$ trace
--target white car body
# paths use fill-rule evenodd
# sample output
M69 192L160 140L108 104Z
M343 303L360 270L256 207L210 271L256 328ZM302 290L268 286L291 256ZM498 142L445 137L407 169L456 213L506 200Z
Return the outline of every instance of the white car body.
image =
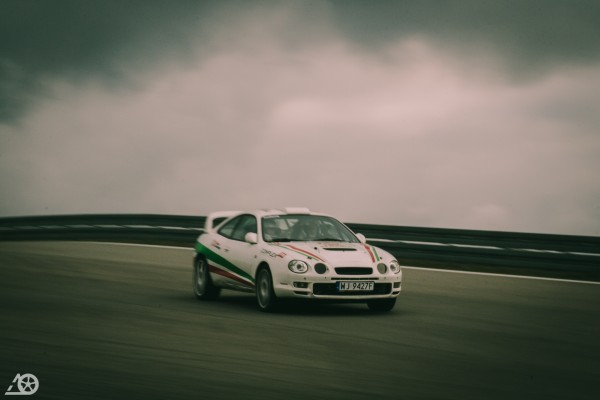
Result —
M338 300L345 301L365 301L374 311L390 311L401 291L402 271L397 261L390 253L366 243L364 236L354 233L335 218L299 207L273 210L261 210L245 212L214 212L207 217L204 233L199 236L195 245L196 255L194 265L194 291L197 297L206 299L218 297L220 289L232 289L256 293L259 307L262 311L272 311L279 299L285 298ZM214 225L214 221L225 220Z

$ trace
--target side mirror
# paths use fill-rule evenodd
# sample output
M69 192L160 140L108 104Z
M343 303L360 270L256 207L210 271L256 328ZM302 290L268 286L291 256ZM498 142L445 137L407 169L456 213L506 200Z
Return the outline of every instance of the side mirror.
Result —
M258 238L257 233L251 232L247 232L244 238L245 242L249 243L250 244L257 244L258 242Z
M366 243L366 238L363 234L359 233L357 233L356 236L359 240L362 244Z

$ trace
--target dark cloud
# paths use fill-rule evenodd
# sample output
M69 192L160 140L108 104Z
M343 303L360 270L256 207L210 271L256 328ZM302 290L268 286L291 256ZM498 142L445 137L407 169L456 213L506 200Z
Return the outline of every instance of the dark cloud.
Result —
M498 52L510 62L523 68L527 66L536 69L546 63L579 62L596 61L600 56L600 3L596 1L573 1L551 0L547 1L525 0L515 1L489 0L435 1L387 1L369 2L351 0L347 1L331 1L334 7L333 18L340 28L354 41L367 47L380 46L394 41L401 36L417 35L456 47L462 47L480 50L488 46L490 52Z
M141 1L94 1L66 0L58 1L8 0L0 3L0 120L10 120L18 116L30 99L31 95L42 89L42 80L56 77L73 81L88 79L102 79L105 83L120 82L124 67L133 65L143 69L144 63L152 63L167 55L183 55L189 47L191 39L187 28L191 25L200 25L203 18L209 18L212 8L208 2L182 1L173 2Z
M8 122L16 120L35 96L43 90L44 79L57 77L73 82L85 79L100 79L106 84L123 84L124 69L144 69L161 60L183 58L203 47L208 51L214 44L210 34L216 29L229 38L239 36L236 16L245 15L260 21L274 8L290 10L297 18L287 20L272 35L279 35L291 45L304 40L319 41L323 23L365 51L376 53L379 49L402 38L418 36L452 48L491 54L507 63L519 74L532 75L562 63L581 63L598 60L600 53L600 4L596 1L510 1L490 0L440 1L365 1L343 0L277 3L258 1L97 1L65 0L59 1L5 0L0 3L0 121ZM228 46L226 40L219 45Z

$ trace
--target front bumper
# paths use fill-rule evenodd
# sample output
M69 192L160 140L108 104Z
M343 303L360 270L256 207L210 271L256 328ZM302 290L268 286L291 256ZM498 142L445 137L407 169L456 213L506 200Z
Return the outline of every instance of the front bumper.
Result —
M288 275L274 282L274 291L278 297L293 298L307 298L341 300L364 300L399 297L401 290L402 273L395 275L374 275L357 277L353 276L307 275ZM372 282L374 283L372 291L338 291L337 286L337 281L349 281Z

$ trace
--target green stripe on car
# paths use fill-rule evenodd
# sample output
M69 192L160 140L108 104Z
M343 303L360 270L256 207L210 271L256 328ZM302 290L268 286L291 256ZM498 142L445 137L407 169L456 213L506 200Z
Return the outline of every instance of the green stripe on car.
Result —
M203 254L208 260L218 264L226 269L230 272L244 279L250 281L253 285L255 282L254 278L232 263L218 254L213 251L197 241L195 248L197 252Z

